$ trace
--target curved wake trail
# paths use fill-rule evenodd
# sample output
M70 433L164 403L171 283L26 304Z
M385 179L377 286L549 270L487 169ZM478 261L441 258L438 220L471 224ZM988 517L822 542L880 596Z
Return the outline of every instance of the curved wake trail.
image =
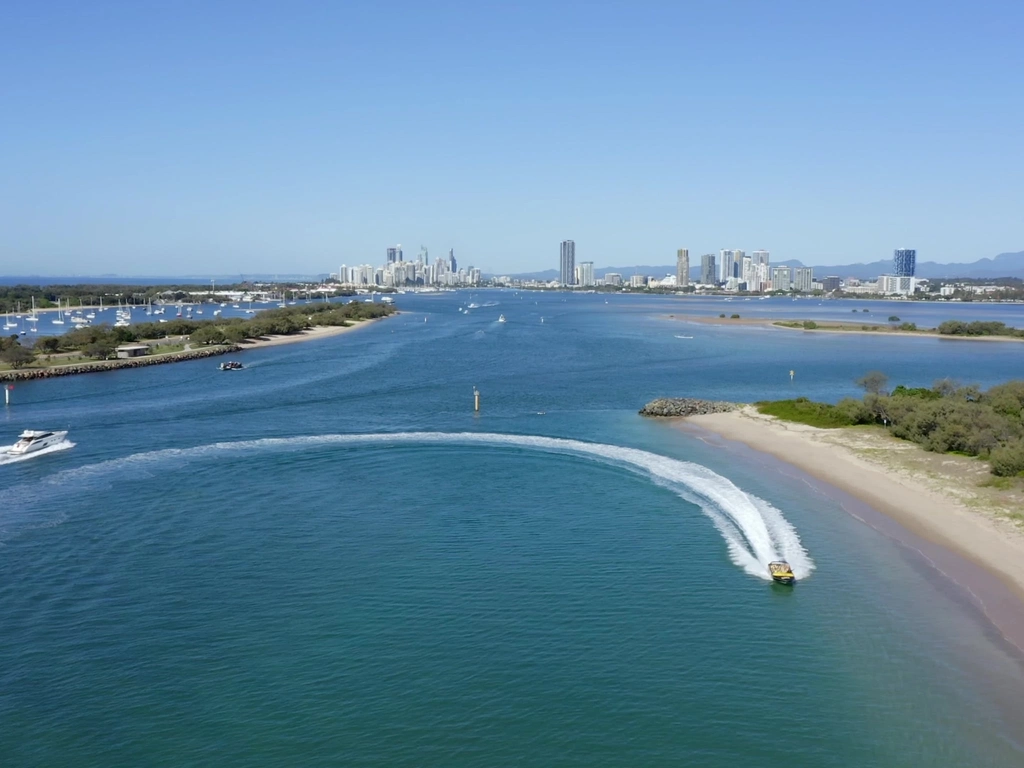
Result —
M806 578L814 569L813 561L803 546L795 529L779 510L765 500L745 492L726 478L699 464L670 458L639 449L560 438L513 434L479 433L407 432L366 434L334 434L215 443L183 449L168 449L143 453L56 473L42 482L52 487L99 477L128 468L139 469L173 460L188 461L219 452L243 453L255 450L294 450L333 445L414 443L439 444L472 444L512 447L590 458L644 475L700 508L722 535L732 561L748 573L764 580L770 580L766 565L771 561L783 559L789 562L798 578ZM12 488L0 494L1 508L16 500L18 489Z

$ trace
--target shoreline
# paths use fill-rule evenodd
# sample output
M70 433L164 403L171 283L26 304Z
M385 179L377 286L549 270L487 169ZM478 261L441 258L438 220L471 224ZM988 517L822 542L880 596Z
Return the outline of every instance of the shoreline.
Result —
M299 333L281 336L270 336L247 340L237 344L223 344L165 353L158 353L136 358L68 363L41 368L28 368L0 371L0 382L19 382L135 368L186 361L242 352L255 349L327 338L353 331L387 318L380 317L357 321L347 326L315 326ZM159 340L149 340L159 350Z
M671 422L674 428L700 436L707 435L738 443L795 469L855 500L885 520L870 521L870 514L849 513L922 554L937 570L965 589L987 618L1018 651L1024 653L1024 529L1004 514L1021 508L1015 498L1006 499L1002 510L984 503L996 497L970 480L988 475L983 465L971 459L928 453L914 445L879 432L855 428L823 429L777 420L748 406L736 411L695 416Z
M755 318L726 318L669 314L668 318L677 321L719 326L748 326L808 333L823 333L857 335L871 335L892 337L925 338L960 341L1013 342L1024 342L1024 338L1005 336L977 336L942 334L934 330L909 331L895 330L871 330L831 327L820 324L832 321L821 321L815 329L783 325L779 323L803 322L799 320ZM886 323L874 323L880 327Z

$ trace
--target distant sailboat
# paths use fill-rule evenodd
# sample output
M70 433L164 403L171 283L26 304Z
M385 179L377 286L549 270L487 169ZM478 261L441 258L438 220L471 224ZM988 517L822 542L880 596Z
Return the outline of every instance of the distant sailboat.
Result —
M61 325L65 324L61 301L59 298L58 300L57 317L51 320L52 324Z

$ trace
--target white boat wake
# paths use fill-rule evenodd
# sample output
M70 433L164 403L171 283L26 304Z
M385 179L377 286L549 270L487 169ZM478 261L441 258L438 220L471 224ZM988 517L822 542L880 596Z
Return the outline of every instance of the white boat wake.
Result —
M7 454L6 451L13 446L8 446L0 447L0 465L16 463L29 460L40 456L67 450L75 446L75 443L68 440L64 440L59 443L26 454L12 455Z
M55 473L44 481L49 487L75 487L80 492L84 481L124 471L130 467L134 472L171 461L178 463L208 457L214 453L247 453L253 451L297 451L331 445L445 444L480 445L518 448L579 456L618 466L646 476L702 510L722 536L732 562L749 574L770 582L767 564L774 560L788 560L798 579L807 577L814 569L814 562L801 543L798 533L782 512L765 500L743 491L728 479L699 464L675 459L638 449L560 438L526 435L486 433L407 432L403 433L335 434L222 442L182 449L168 449L143 453ZM17 488L0 494L0 509L8 502L8 493L19 493ZM60 444L48 450L61 450L74 444Z

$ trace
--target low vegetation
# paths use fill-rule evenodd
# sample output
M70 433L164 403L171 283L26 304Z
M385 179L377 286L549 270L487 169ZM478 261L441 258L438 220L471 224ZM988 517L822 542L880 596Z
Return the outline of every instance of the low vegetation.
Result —
M1024 476L1024 381L1014 380L983 391L975 385L964 386L948 379L939 380L930 388L909 388L901 385L887 392L887 378L881 372L869 372L857 382L866 391L863 399L846 398L835 404L817 403L804 398L756 403L760 412L786 420L826 428L874 424L886 428L896 437L914 442L929 451L978 457L989 462L992 474L1002 477Z

